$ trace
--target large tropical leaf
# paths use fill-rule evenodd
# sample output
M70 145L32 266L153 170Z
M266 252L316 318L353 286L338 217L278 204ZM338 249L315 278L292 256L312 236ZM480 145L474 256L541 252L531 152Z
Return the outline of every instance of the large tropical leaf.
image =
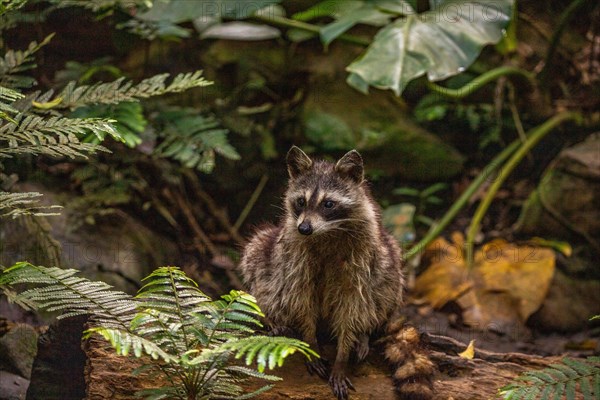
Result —
M432 81L442 80L462 72L472 64L485 45L500 41L508 24L514 4L514 0L500 0L491 2L458 0L435 1L436 7L429 11L400 18L379 31L364 55L346 68L351 73L347 82L357 89L366 93L370 85L380 89L391 89L399 96L410 81L425 74Z

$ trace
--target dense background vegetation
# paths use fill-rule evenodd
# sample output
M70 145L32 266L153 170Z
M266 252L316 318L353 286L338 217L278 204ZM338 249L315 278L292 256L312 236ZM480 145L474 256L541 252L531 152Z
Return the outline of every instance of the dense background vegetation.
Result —
M332 159L355 147L363 154L374 193L384 209L384 221L407 250L411 288L438 310L458 307L459 324L508 334L514 326L563 331L588 327L588 318L597 313L600 246L598 160L600 9L595 1L571 0L549 2L499 0L490 2L371 0L282 1L0 0L0 49L0 265L9 266L19 261L81 269L87 277L102 279L132 294L140 288L140 279L162 265L179 265L213 297L241 285L234 269L241 246L255 224L278 219L286 175L283 157L293 143L314 155ZM571 298L572 309L547 304L550 298ZM522 254L537 254L533 263Z

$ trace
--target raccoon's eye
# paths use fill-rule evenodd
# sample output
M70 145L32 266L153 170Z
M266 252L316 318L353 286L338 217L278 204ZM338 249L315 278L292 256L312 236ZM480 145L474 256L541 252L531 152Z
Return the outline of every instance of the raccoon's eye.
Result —
M297 206L302 207L304 207L306 203L306 202L304 198L298 198L296 201Z
M334 207L335 206L335 202L331 201L332 200L328 200L324 202L324 207L330 209Z

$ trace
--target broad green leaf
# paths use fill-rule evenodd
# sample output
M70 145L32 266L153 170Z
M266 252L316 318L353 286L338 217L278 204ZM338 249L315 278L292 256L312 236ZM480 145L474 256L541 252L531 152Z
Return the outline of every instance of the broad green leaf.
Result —
M473 63L485 45L495 43L501 40L510 18L514 0L500 0L492 2L478 2L462 0L439 1L436 8L421 14L408 16L397 20L380 30L364 55L347 67L350 74L347 82L359 90L365 91L364 81L371 86L381 89L391 89L399 96L410 81L427 74L429 80L436 81L442 80L462 72Z
M329 44L339 36L351 28L359 22L378 26L387 24L392 16L391 14L381 11L377 6L378 1L373 1L371 2L364 2L364 4L357 8L343 13L333 22L321 28L320 32L321 40L325 45Z
M374 0L374 2L379 9L386 12L393 13L400 15L410 15L415 13L417 0L413 0L378 0Z
M327 17L335 18L339 17L341 13L350 13L364 5L365 1L359 0L344 0L343 3L338 0L326 0L321 2L320 2L305 10L292 15L292 18L299 21L310 21L318 18Z
M213 16L240 19L247 18L261 9L269 5L278 3L282 0L197 0L193 1L185 0L173 0L169 1L155 1L149 10L137 16L137 18L146 21L157 22L162 21L176 24L193 20L200 17L209 17Z

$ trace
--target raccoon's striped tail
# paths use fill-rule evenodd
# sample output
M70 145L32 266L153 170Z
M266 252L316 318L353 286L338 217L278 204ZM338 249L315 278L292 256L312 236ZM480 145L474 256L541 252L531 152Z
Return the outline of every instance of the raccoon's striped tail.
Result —
M429 358L425 350L420 343L419 333L414 327L406 326L401 318L390 322L387 328L387 335L385 346L385 357L389 361L393 368L393 378L396 389L399 395L402 400L428 400L432 398L434 394L433 387L433 375L435 371L435 366Z

